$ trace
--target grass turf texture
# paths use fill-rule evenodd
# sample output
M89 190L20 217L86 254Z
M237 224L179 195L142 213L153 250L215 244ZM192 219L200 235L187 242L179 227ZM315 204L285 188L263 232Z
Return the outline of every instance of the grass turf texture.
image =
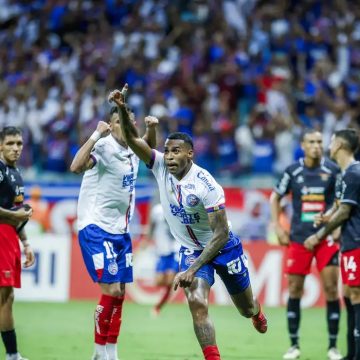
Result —
M15 307L16 327L20 352L31 360L90 360L93 349L93 324L92 315L96 302L71 302L63 304L51 303L26 303L16 302ZM166 307L158 318L150 318L150 306L124 303L123 322L119 344L119 356L121 360L189 360L202 359L201 351L196 341L189 312L186 305L171 304ZM240 316L233 306L210 306L210 314L215 324L218 344L223 360L243 359L248 360L265 360L280 359L289 346L289 342L286 331L285 308L272 308L266 309L269 322L269 331L264 335L257 333L252 326L251 321ZM302 315L302 321L300 333L301 360L309 359L316 360L326 359L327 339L325 316L325 309L304 309ZM338 345L341 351L345 354L345 321L346 315L343 309ZM0 358L4 358L4 349L0 353Z

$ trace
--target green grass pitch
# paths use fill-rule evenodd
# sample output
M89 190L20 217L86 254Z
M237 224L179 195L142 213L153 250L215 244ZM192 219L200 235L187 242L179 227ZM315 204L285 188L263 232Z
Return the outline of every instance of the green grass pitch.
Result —
M19 347L23 355L32 360L90 360L93 349L93 322L92 318L95 302L73 302L63 304L51 303L15 303L15 316ZM165 307L160 317L154 319L150 317L150 306L125 303L123 313L123 323L119 343L119 360L189 360L202 359L202 355L194 334L190 314L185 304L171 304ZM282 359L282 355L289 345L286 331L285 308L266 308L269 323L269 329L267 335L258 334L253 328L250 320L241 317L233 306L218 306L210 305L210 314L215 324L218 344L223 360L263 360ZM300 332L301 360L319 360L326 359L327 337L324 309L305 309L302 313L302 324ZM345 353L345 321L346 315L343 309L338 345L341 351ZM3 348L0 352L0 358L4 358Z

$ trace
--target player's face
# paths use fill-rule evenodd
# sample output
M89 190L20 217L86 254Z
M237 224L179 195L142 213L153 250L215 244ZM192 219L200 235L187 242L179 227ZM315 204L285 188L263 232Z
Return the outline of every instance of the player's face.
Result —
M5 161L8 165L14 166L18 160L21 155L23 147L23 140L21 134L16 134L18 135L9 135L5 136L4 140L0 145L0 151L2 152L2 156Z
M334 134L331 138L331 141L329 146L330 156L331 159L336 160L336 154L340 148L341 147L341 143L340 139L336 138Z
M165 141L164 153L164 157L165 163L170 173L174 175L177 179L181 179L185 175L189 169L191 165L193 157L193 151L189 145L182 140L176 139L169 139Z
M302 148L306 157L313 159L319 159L322 157L323 153L323 145L322 134L319 132L315 132L313 133L309 133L305 135L302 144Z

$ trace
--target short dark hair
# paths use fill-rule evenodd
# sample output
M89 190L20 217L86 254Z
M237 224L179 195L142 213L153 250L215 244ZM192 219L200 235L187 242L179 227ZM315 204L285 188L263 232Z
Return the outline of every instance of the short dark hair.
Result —
M167 139L172 140L182 140L191 147L192 150L193 148L193 141L190 135L187 134L182 132L176 132L169 134L167 137Z
M10 126L6 126L8 127L4 127L3 129L0 133L0 142L3 142L6 136L9 136L22 135L22 130L18 127Z
M349 151L352 153L356 152L359 146L359 135L356 129L343 129L343 130L339 130L335 132L335 137L340 138L345 141L344 142L344 147Z
M312 128L306 128L302 131L301 136L301 141L303 142L306 136L306 135L311 134L318 132L320 132L319 130Z

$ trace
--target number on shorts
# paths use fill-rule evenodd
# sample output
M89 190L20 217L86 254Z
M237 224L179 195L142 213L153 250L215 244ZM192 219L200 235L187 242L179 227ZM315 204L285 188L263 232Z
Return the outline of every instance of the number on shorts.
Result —
M351 257L344 256L344 266L346 271L349 271L356 272L357 266L356 262L354 260L354 256L349 256Z
M113 248L113 244L111 242L105 241L104 240L103 244L105 248L106 252L106 257L107 259L111 259L117 256L117 255Z
M248 266L248 261L245 255L243 254L242 253L241 257L241 261L240 258L238 256L238 258L227 263L228 271L229 274L234 275L232 274L237 274L241 272L243 267L242 268L242 263L246 269Z

